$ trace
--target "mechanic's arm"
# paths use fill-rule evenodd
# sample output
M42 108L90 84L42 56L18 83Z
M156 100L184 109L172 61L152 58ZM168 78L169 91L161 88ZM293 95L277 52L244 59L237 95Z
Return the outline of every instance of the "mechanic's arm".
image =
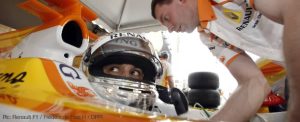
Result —
M214 115L210 119L219 121L221 120L225 121L229 121L240 122L247 121L255 114L262 104L264 99L270 91L271 89L261 71L249 56L242 50L226 42L222 39L215 35L211 33L205 33L201 32L200 35L201 41L207 46L214 56L216 56L221 62L225 64L231 73L235 78L238 82L238 86L235 91L226 102L224 106Z
M290 93L290 98L288 112L288 120L291 122L298 122L300 119L299 108L300 110L300 77L299 73L300 69L300 58L299 54L300 42L300 17L299 13L300 0L254 0L255 5L258 11L262 12L266 16L277 22L284 24L283 43L283 51L285 58L286 65L288 74Z
M169 88L173 88L174 86L173 76L167 76L167 77Z
M227 101L223 107L210 119L213 120L222 120L227 121L238 122L249 121L250 118L255 115L255 114L261 106L263 102L264 99L270 91L270 88L267 82L262 73L258 68L251 58L244 52L241 52L236 58L235 60L228 65L227 66L230 71L234 77L235 77L238 82L238 86L235 91Z
M171 65L168 63L166 64L168 68L167 69L167 79L169 87L169 88L173 88L174 86L173 73L173 71Z
M299 112L300 108L300 74L299 76L300 68L300 58L299 54L300 44L300 16L298 12L299 12L300 1L298 0L285 0L286 4L285 3L284 9L282 13L283 17L284 30L283 39L283 45L284 53L287 69L289 81L290 94L290 98L288 110L288 118L289 122L297 122L300 120L300 116Z

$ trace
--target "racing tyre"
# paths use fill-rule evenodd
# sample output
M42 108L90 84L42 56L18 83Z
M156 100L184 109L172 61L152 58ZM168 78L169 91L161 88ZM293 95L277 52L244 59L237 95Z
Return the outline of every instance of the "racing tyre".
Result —
M219 106L220 104L220 96L217 90L211 90L205 89L207 90L197 89L191 89L188 93L188 99L189 105L193 106L195 103L199 103L201 105L205 108L215 108Z
M188 77L188 86L192 89L211 89L215 90L219 88L219 78L217 74L212 72L193 72L195 73L191 73Z

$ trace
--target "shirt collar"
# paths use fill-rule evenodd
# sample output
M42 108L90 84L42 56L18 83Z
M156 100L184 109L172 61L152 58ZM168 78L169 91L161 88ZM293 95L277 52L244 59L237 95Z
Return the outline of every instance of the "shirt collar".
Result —
M212 6L216 3L210 0L198 0L198 13L200 25L198 28L199 29L205 29L207 26L208 22L209 22L216 19L216 16L214 12Z

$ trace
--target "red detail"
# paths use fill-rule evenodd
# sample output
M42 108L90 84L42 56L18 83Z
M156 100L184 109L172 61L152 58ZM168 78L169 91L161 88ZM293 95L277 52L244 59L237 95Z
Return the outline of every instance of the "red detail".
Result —
M4 100L2 101L8 101L12 104L16 105L18 101L17 98L18 100L18 98L9 94L0 94L0 101Z
M85 97L93 97L96 95L92 92L93 91L85 87L77 86L71 83L72 82L67 82L68 84L78 96Z
M274 106L278 105L283 104L286 102L282 97L277 95L272 92L271 91L265 99L262 106Z

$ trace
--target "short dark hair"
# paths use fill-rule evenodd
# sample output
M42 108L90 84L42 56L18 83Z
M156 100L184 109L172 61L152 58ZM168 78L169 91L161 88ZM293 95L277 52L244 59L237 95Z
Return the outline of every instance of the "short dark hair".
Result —
M155 9L156 5L168 4L172 2L174 0L152 0L151 7L151 13L153 18L156 19L155 13Z

